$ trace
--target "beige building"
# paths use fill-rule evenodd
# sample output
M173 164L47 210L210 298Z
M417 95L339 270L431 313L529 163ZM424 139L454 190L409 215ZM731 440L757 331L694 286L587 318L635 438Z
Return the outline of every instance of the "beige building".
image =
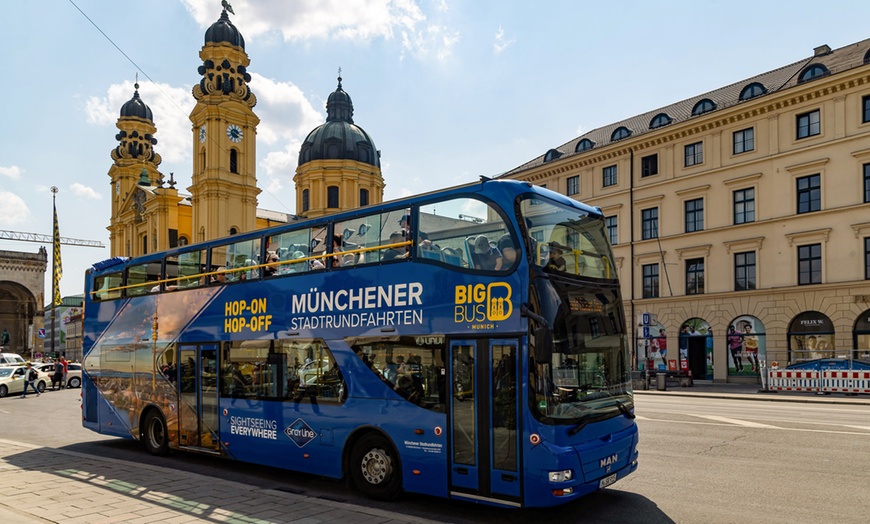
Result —
M756 360L783 365L821 357L870 358L870 39L834 50L822 45L805 59L756 76L583 134L502 175L544 186L601 209L606 219L621 279L625 308L636 344L636 367L678 365L681 352L694 376L723 381L756 381ZM642 326L642 313L651 313L650 326Z
M137 84L133 97L122 106L116 125L118 144L111 153L113 164L109 171L112 199L109 229L111 255L132 257L293 221L296 215L259 209L256 170L256 142L259 117L253 112L257 99L248 85L250 59L245 50L245 40L224 9L219 19L206 31L198 69L201 79L192 89L196 104L190 115L193 159L192 183L186 195L177 190L173 173L167 179L158 169L162 160L157 150L157 131L151 110L140 97ZM384 184L380 168L379 153L368 135L352 121L353 108L350 96L342 89L340 77L338 87L328 98L326 123L313 130L302 146L296 176L297 216L310 217L382 202Z

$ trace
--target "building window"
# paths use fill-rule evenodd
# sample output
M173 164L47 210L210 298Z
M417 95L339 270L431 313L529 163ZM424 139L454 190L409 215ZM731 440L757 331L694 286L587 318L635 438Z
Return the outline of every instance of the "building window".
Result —
M658 169L657 154L646 156L641 158L641 176L644 177L656 175L658 174Z
M686 295L703 294L704 292L704 258L698 258L696 259L688 259L686 262Z
M360 189L359 192L359 203L360 207L369 205L369 191L366 189Z
M739 190L733 192L734 217L734 224L750 223L755 221L754 188L747 189Z
M642 293L642 298L655 298L659 297L659 264L646 264L642 266L642 284L643 288Z
M870 280L870 237L865 237L864 241L865 261L865 279Z
M307 212L309 210L310 206L310 201L309 196L310 194L309 189L304 189L302 192L302 210L303 212Z
M870 202L870 164L864 164L863 168L864 172L864 202L866 203Z
M230 149L230 156L229 160L230 164L230 172L238 175L238 151L235 149Z
M862 97L862 123L870 122L870 95Z
M717 107L713 101L709 99L704 99L696 103L692 111L692 115L696 116L715 110Z
M741 131L734 132L733 137L733 154L738 154L754 150L754 128L749 128Z
M603 186L605 187L612 186L617 184L617 166L616 165L612 166L606 167L603 170Z
M567 195L570 196L575 195L580 193L580 183L579 176L572 176L567 179Z
M644 240L656 238L658 237L658 208L651 208L642 210L642 239Z
M810 244L812 245L798 246L798 284L802 285L817 284L821 283L821 244Z
M595 144L591 140L584 138L579 142L575 148L575 152L581 152L589 150L593 148Z
M650 123L649 128L654 129L668 125L674 121L668 115L664 113L660 113L653 118Z
M735 291L756 289L756 253L754 252L735 253Z
M829 70L825 66L818 64L813 64L804 70L799 76L798 82L801 83L830 74Z
M700 231L704 229L703 210L703 198L696 199L685 201L685 232L689 233L690 232Z
M631 135L631 131L627 128L623 126L621 126L614 131L611 136L611 141L617 141L628 137Z
M339 190L338 186L327 186L327 208L339 208Z
M802 114L797 116L797 139L801 139L820 134L820 110Z
M551 149L546 152L543 162L550 162L562 156L561 152L555 149Z
M797 214L820 211L820 174L798 178L796 181L797 185Z
M742 101L748 100L766 93L766 88L761 84L757 82L753 82L744 88L741 92L739 96L739 100Z
M685 146L685 167L689 167L695 165L703 163L703 143L701 142L696 143Z
M618 220L617 216L610 216L605 218L605 223L608 234L608 237L611 245L616 245L618 242Z

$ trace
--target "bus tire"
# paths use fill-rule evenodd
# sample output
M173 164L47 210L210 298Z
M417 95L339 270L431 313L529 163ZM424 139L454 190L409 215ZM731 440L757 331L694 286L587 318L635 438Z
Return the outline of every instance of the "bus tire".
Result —
M165 421L161 414L156 410L152 409L147 414L144 420L142 435L142 441L147 451L151 454L157 456L166 456L169 452L169 439L167 426Z
M376 433L367 433L353 447L351 455L351 476L355 485L365 496L377 500L391 500L397 497L401 491L401 471L397 455L389 441L384 437Z

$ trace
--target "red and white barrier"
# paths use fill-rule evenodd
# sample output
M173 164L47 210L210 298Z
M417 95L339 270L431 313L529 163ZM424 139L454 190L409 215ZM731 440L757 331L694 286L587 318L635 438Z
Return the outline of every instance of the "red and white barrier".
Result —
M847 371L827 370L823 372L822 383L822 391L827 392L870 394L870 371L863 370L857 371Z
M782 391L803 391L818 392L820 389L819 371L797 370L770 370L769 373L768 389Z

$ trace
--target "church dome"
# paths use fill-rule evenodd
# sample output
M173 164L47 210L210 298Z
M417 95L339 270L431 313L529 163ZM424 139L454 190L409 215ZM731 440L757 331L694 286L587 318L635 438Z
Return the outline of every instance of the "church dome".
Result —
M229 19L226 8L221 13L220 18L213 24L208 29L205 34L205 44L214 43L228 43L232 45L240 47L244 50L245 46L244 39L238 29L232 23Z
M120 117L138 117L153 122L152 110L142 101L139 95L138 90L138 83L134 85L135 91L132 99L123 104L120 111Z
M327 102L327 121L310 132L303 143L299 155L298 165L317 160L323 160L342 159L359 161L380 168L379 154L370 136L361 128L353 123L353 105L350 97L342 88L340 76L337 89L329 95Z

